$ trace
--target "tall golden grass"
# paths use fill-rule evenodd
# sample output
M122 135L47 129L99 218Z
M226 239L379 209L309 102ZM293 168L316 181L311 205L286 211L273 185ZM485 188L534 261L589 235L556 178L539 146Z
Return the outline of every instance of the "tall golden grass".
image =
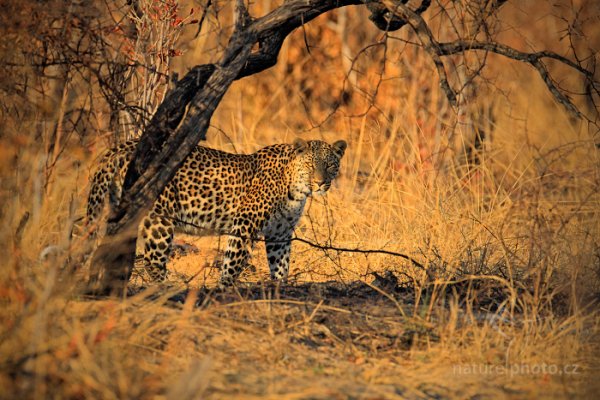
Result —
M485 76L494 82L470 102L467 117L451 112L439 88L430 62L424 54L390 38L385 54L380 45L358 57L353 77L341 53L345 47L353 56L381 35L365 25L366 15L348 10L345 30L338 27L343 14L319 18L289 39L275 68L235 83L213 118L207 145L233 152L251 152L270 143L291 141L295 136L328 140L345 139L349 144L341 175L326 197L310 200L296 236L320 245L401 252L420 261L427 272L393 255L338 252L293 242L291 287L280 289L264 284L260 298L245 291L212 294L218 270L213 267L213 256L223 243L219 238L180 238L198 247L200 252L171 260L175 290L152 286L125 299L86 299L75 290L83 274L63 266L86 244L85 236L76 236L84 210L89 176L114 132L107 132L106 111L99 106L89 114L87 137L77 136L60 106L65 98L75 105L84 92L74 83L64 97L54 81L38 81L50 95L36 97L6 96L2 101L0 233L4 247L0 288L0 398L345 398L512 397L589 397L598 390L600 320L597 305L600 287L600 155L594 130L571 118L555 103L537 76L524 65L490 56ZM505 43L561 50L559 19L551 16L527 25L523 10L509 3L501 16L512 26L500 36ZM173 67L180 71L217 54L215 43L224 39L218 33L201 35ZM259 242L242 281L262 283L269 274ZM479 109L486 128L485 146L478 151L477 162L467 162ZM389 271L399 280L391 289L372 282ZM375 293L365 298L351 290L361 281ZM167 300L183 287L189 292L182 304ZM265 0L250 10L258 15L274 5ZM584 26L587 37L597 37L598 27ZM552 11L568 19L570 9ZM546 11L527 3L529 13ZM305 35L312 47L309 53L304 46ZM339 101L345 90L351 101Z

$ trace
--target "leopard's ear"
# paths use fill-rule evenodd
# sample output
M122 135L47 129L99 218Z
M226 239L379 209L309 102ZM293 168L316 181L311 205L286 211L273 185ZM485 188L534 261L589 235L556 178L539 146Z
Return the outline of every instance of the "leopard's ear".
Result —
M332 146L335 153L341 158L344 154L347 147L347 142L343 140L338 140L340 141L336 141Z
M305 140L300 138L296 138L293 143L294 151L297 155L304 154L309 148L308 142Z

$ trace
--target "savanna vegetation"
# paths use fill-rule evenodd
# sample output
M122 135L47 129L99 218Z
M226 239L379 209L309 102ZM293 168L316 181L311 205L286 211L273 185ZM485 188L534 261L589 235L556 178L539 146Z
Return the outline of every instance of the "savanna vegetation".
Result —
M205 0L69 1L0 1L0 241L3 250L0 277L0 398L274 398L281 399L592 398L600 389L600 165L599 92L600 8L595 2L579 0L509 1L345 1ZM326 196L311 198L293 241L291 276L286 285L270 282L262 242L256 242L251 264L235 288L220 290L216 286L225 238L178 236L168 284L147 282L135 267L131 281L105 282L112 296L90 289L89 281L101 268L108 277L123 276L110 262L132 265L130 247L91 237L92 227L85 225L85 205L91 176L104 150L134 137L154 137L133 167L130 198L123 198L121 209L109 210L108 237L136 224L136 207L150 202L160 183L150 173L173 170L196 142L238 154L298 138L348 141L341 174ZM259 18L283 10L292 12L284 24L256 36ZM90 256L90 243L106 245L101 255ZM191 79L190 71L200 71L203 80Z

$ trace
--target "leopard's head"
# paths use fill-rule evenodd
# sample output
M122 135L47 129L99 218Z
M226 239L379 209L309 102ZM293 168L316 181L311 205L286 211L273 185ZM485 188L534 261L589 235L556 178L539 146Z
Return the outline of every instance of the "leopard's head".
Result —
M330 187L332 182L337 176L339 172L340 161L344 154L348 144L343 140L337 141L331 145L320 140L306 141L302 139L296 139L293 144L293 148L295 160L296 176L295 182L297 190L308 196L315 194L323 195Z

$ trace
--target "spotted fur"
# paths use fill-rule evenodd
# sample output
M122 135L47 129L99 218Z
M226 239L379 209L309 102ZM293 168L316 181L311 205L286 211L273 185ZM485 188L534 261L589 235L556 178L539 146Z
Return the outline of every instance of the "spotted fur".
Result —
M232 154L199 146L189 156L154 204L151 210L141 223L139 238L142 242L143 261L152 279L163 280L167 273L166 267L175 231L201 236L215 234L229 234L220 281L221 285L232 285L246 266L253 240L263 237L266 242L266 251L272 279L284 279L288 276L291 239L308 197L314 194L324 194L338 174L340 162L347 146L346 142L341 140L331 145L322 141L306 141L298 138L293 144L278 144L266 147L252 154ZM137 142L131 141L108 151L101 160L100 167L94 175L88 201L87 214L89 223L96 221L101 213L107 196L112 203L119 199L127 166Z

